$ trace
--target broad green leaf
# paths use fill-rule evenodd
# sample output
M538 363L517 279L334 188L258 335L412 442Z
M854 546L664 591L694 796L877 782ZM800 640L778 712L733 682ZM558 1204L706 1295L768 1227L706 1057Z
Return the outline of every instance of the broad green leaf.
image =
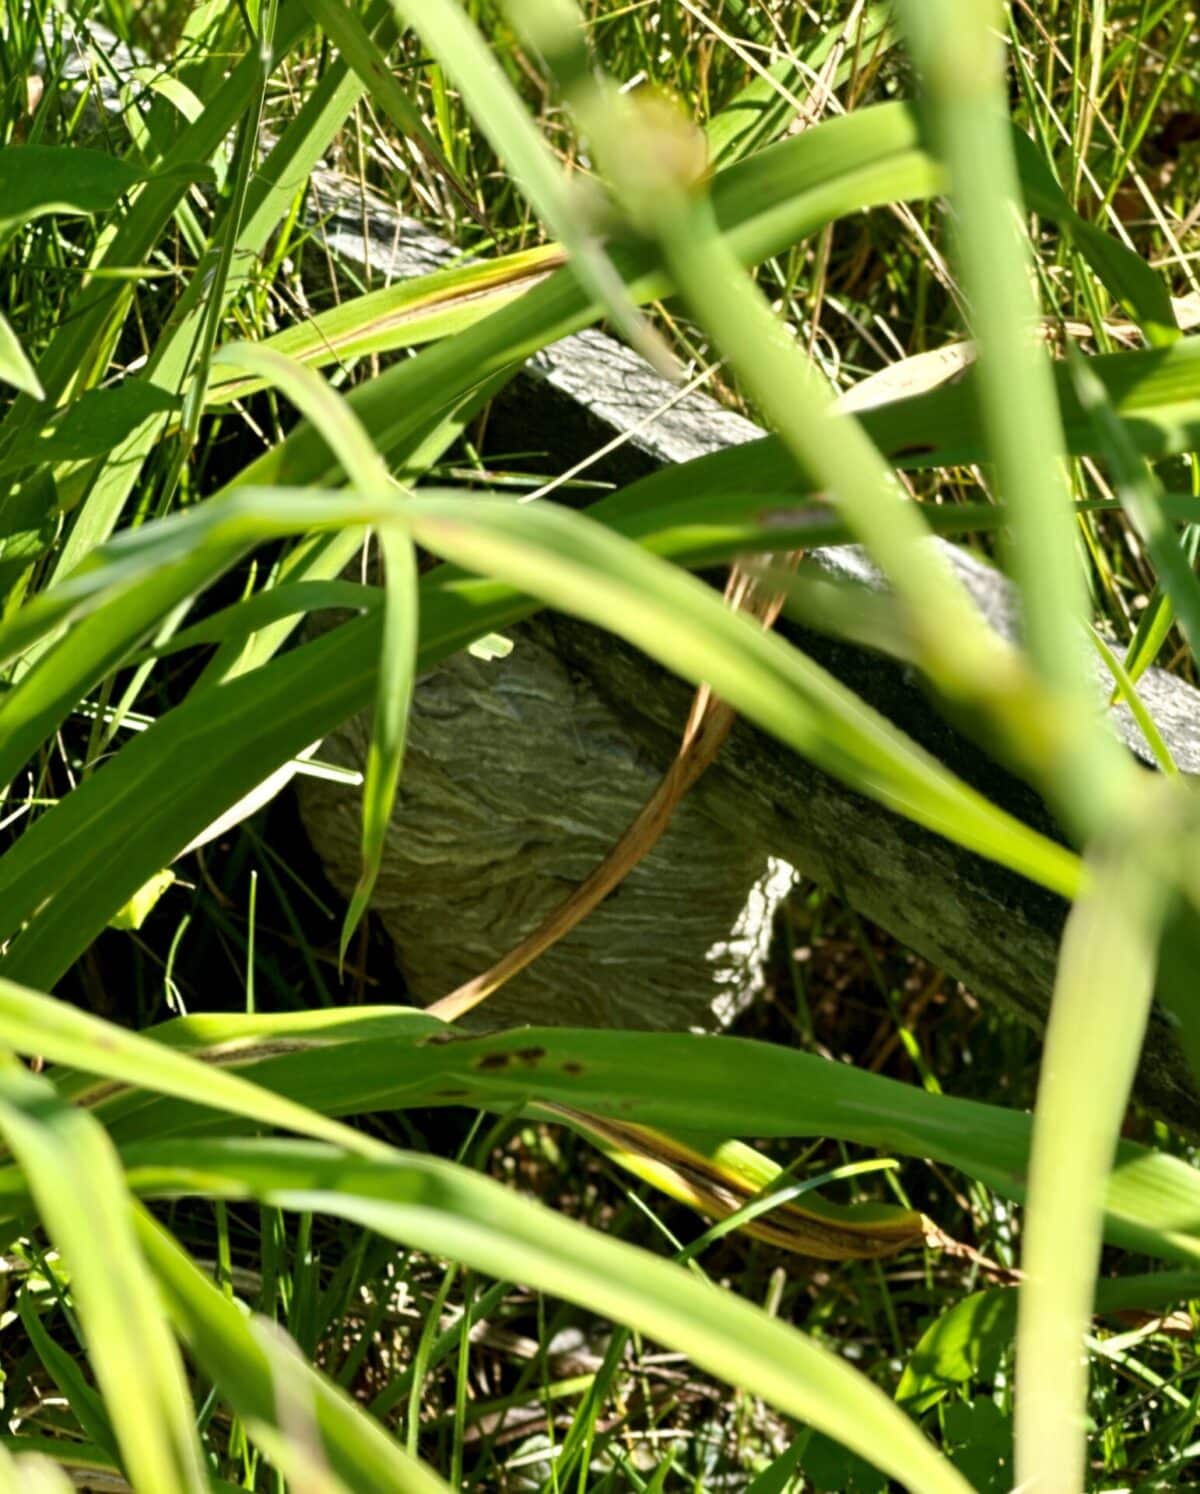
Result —
M24 144L0 147L0 241L15 227L44 215L59 213L87 215L111 211L123 195L144 179L145 173L129 162L104 151L74 146Z
M100 1384L126 1469L134 1486L170 1494L197 1494L208 1489L204 1461L197 1437L190 1394L176 1346L162 1316L133 1230L128 1195L109 1140L92 1116L57 1099L49 1085L9 1063L0 1073L0 1129L27 1179L46 1230L65 1257L71 1274L71 1292L86 1335L91 1365Z
M1135 1074L1153 995L1157 952L1167 905L1180 825L1188 823L1188 803L1178 778L1148 784L1141 800L1130 804L1127 822L1098 844L1091 855L1092 883L1068 916L1043 1049L1022 1247L1024 1280L1020 1290L1016 1390L1018 1481L1068 1494L1084 1489L1087 1371L1082 1352L1100 1260L1105 1192Z
M38 1056L119 1082L152 1089L222 1113L237 1115L260 1126L276 1126L327 1140L367 1155L379 1153L382 1144L325 1118L305 1106L281 1098L238 1077L93 1016L56 999L0 979L0 1045L18 1052ZM11 1100L3 1123L14 1151L20 1156L27 1131L16 1132ZM38 1202L45 1215L47 1205L38 1192ZM48 1187L53 1177L53 1168L44 1176ZM80 1146L90 1145L88 1129ZM70 1201L64 1193L64 1209Z
M33 463L57 463L76 462L107 454L132 430L148 419L177 413L181 403L176 396L136 378L127 378L109 388L91 390L54 411L39 429L26 433L19 444L9 449L0 459L0 474L7 474Z
M433 341L463 331L542 280L565 262L563 252L557 245L548 245L485 261L458 266L396 283L345 301L270 337L262 345L316 367ZM265 382L244 371L217 362L207 395L209 405L223 404L257 391Z
M277 1327L248 1317L200 1271L174 1239L146 1213L138 1211L135 1221L141 1246L165 1296L169 1312L184 1340L233 1410L247 1422L253 1435L257 1423L282 1431L288 1426L287 1388L304 1396L320 1437L320 1449L302 1448L310 1467L314 1452L323 1453L333 1471L357 1494L394 1494L398 1489L418 1494L443 1494L447 1486L427 1468L410 1457L365 1411L317 1370L292 1357L285 1372L291 1386L280 1384L281 1373L264 1335Z
M146 1146L128 1156L130 1186L144 1194L202 1194L254 1199L283 1209L331 1213L429 1254L456 1259L499 1278L537 1283L539 1289L631 1325L687 1355L703 1369L826 1431L917 1491L965 1493L968 1487L884 1394L832 1352L742 1300L690 1275L685 1269L570 1221L459 1165L421 1155L397 1153L394 1160L367 1162L321 1146L262 1142L179 1142L169 1148Z
M506 1112L523 1105L547 1104L677 1134L694 1147L713 1147L720 1138L829 1136L889 1153L933 1158L984 1182L1005 1198L1023 1198L1032 1122L1027 1114L943 1095L795 1051L743 1039L537 1027L489 1037L450 1037L443 1025L421 1012L369 1007L349 1012L183 1018L153 1030L156 1040L237 1069L255 1083L327 1114L346 1115L416 1106L460 1105ZM1105 1237L1131 1250L1200 1264L1200 1172L1172 1156L1121 1142L1106 1201ZM213 1117L197 1112L195 1101L158 1099L144 1079L141 1093L68 1075L56 1076L74 1102L94 1105L117 1140L156 1139L212 1127ZM696 1134L699 1096L707 1141Z
M992 1375L1001 1356L1012 1347L1017 1325L1017 1289L998 1287L970 1294L939 1315L921 1337L910 1356L896 1390L896 1401L914 1415L923 1414L955 1388ZM1097 1281L1094 1308L1098 1314L1132 1309L1165 1310L1176 1302L1200 1296L1200 1272L1178 1270Z
M111 928L127 931L138 931L163 895L176 881L175 874L165 869L149 879L122 908L117 911L109 921Z
M42 400L45 396L35 370L7 318L0 314L0 381L9 385L37 400Z

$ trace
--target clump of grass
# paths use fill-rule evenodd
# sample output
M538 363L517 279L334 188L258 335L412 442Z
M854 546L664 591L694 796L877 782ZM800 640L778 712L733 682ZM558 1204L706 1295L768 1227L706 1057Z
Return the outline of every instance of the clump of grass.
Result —
M8 783L0 873L0 1109L13 1311L7 1332L3 1477L18 1488L37 1457L148 1489L257 1488L885 1488L888 1474L927 1490L1180 1486L1194 1441L1197 1176L1189 1143L1127 1105L1154 975L1191 1054L1192 804L1180 781L1147 783L1116 751L1083 695L1078 631L1086 612L1132 648L1131 677L1165 651L1189 674L1195 530L1163 518L1194 493L1195 359L1176 331L1194 293L1195 74L1183 15L1150 3L996 7L832 4L461 4L59 6L40 2L7 11L0 33L2 376L15 391L0 424L0 754ZM395 789L413 671L541 603L610 625L863 792L1075 898L1040 1075L1036 1041L815 890L793 899L769 993L735 1041L548 1031L445 1044L433 1018L390 1008L396 972L371 923L346 920L281 798L231 826L222 817L343 717L377 702L365 804L363 900ZM1076 840L1069 851L987 803L783 642L743 625L685 572L698 553L677 510L623 515L620 494L581 515L437 488L439 465L487 461L461 434L526 354L600 317L779 430L801 495L822 488L890 575L923 673L986 720L1007 760L1046 795ZM274 347L240 352L331 306L352 326L365 291L327 258L304 213L308 177L325 160L471 252L493 257L563 237L576 264L503 306L486 303L410 357L401 339L317 373ZM838 1202L926 1214L942 1235L891 1260L808 1261L703 1225L549 1119L573 1110L757 1139L775 1190L829 1177ZM960 465L898 476L831 394L970 330L978 334L981 437ZM1000 645L921 546L921 510L892 502L902 482L927 503L984 498L1002 506L1029 649ZM385 585L356 593L357 618L295 647L307 601L338 577L368 526L383 538ZM676 125L637 85L659 89L707 132L715 176L661 171ZM1068 461L1048 361L1073 347L1085 362ZM128 907L173 865L178 875L142 928ZM223 362L259 380L256 394L219 404ZM686 468L676 480L696 522L747 512L700 504ZM444 566L416 573L414 546L479 578L444 589ZM889 103L922 95L928 133ZM872 1176L854 1170L883 1150L908 1160ZM1159 384L1131 351L1144 340L1158 346ZM1034 155L1013 153L1004 104ZM149 57L136 74L112 37Z

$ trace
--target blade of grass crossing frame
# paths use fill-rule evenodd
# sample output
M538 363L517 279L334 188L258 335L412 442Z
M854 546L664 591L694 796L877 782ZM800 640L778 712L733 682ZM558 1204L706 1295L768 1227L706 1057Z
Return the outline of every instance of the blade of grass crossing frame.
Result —
M1077 868L1072 854L997 809L950 774L796 649L731 613L701 582L569 510L455 496L415 498L395 505L395 517L423 544L571 612L609 625L692 681L710 680L741 713L875 798L1070 897ZM7 935L33 917L7 957L6 969L33 984L50 985L79 946L214 818L212 795L235 802L365 701L365 682L377 682L378 614L337 630L256 673L203 693L175 709L33 825L0 862L0 899ZM339 510L348 519L391 520L390 501L355 509L355 500L337 495L240 492L238 502L162 524L191 565L205 560L190 534L260 513L267 533L334 523ZM481 589L423 590L421 667L530 609L514 594L486 582ZM149 793L169 737L172 770L156 800ZM119 831L120 854L107 859L103 877L87 870ZM67 884L55 870L70 843L75 874ZM136 796L137 813L117 821L127 794ZM246 731L259 741L259 755L246 752ZM154 853L154 868L141 876L140 859ZM118 549L143 542L139 531ZM223 750L229 740L240 744L236 755Z
M1017 1482L1023 1488L1078 1494L1084 1489L1087 1374L1083 1340L1090 1319L1102 1238L1103 1200L1134 1078L1153 993L1157 951L1167 900L1168 847L1178 831L1181 802L1175 782L1150 785L1140 812L1091 855L1092 881L1068 917L1044 1047L1031 1151L1022 1259L1025 1278L1019 1297L1015 1406Z
M946 1096L777 1046L742 1039L588 1030L527 1028L492 1037L439 1041L445 1031L424 1013L383 1007L337 1012L179 1019L155 1030L155 1039L245 1077L269 1092L338 1116L450 1103L504 1113L523 1106L550 1106L668 1133L711 1159L728 1158L746 1182L770 1182L769 1164L760 1158L750 1170L743 1147L723 1148L723 1138L825 1136L946 1163L1011 1199L1023 1198L1032 1121L1022 1112ZM1200 1259L1200 1172L1178 1158L1122 1142L1107 1193L1106 1237L1128 1249L1196 1264ZM199 1134L214 1123L193 1098L158 1098L143 1076L140 1090L97 1081L80 1073L53 1075L73 1103L92 1105L121 1144ZM696 1134L697 1094L703 1096L707 1136ZM163 1142L162 1160L172 1161L172 1140ZM0 1193L11 1194L0 1172Z
M1200 660L1200 584L1188 553L1162 507L1162 489L1146 459L1139 453L1111 406L1105 388L1082 358L1072 357L1071 370L1077 396L1094 429L1101 452L1107 460L1118 499L1150 555L1158 580L1170 601L1173 614L1195 660Z
M266 1326L248 1317L199 1270L178 1243L144 1210L136 1209L134 1222L145 1256L165 1296L170 1314L190 1349L253 1435L256 1422L281 1429L279 1369L257 1328ZM447 1487L432 1471L411 1457L341 1389L297 1358L290 1361L285 1372L306 1400L320 1437L320 1449L305 1448L309 1457L322 1451L334 1473L358 1494L391 1494L400 1489L416 1494L445 1494Z
M339 941L339 969L343 963L351 937L367 907L378 876L401 769L408 714L415 680L419 627L417 554L410 533L400 524L384 523L378 527L384 574L384 603L375 708L363 784L362 870L346 913ZM353 411L315 371L275 351L237 343L226 350L221 359L270 382L282 390L325 437L355 489L364 497L393 489L387 470Z
M875 557L906 606L923 668L948 695L971 698L985 692L1019 742L1027 728L1028 704L1025 674L1015 653L991 633L942 556L925 542L927 529L858 421L836 409L835 401L740 265L718 225L695 150L696 132L673 108L658 101L642 102L589 87L579 100L624 208L637 228L657 239L671 275L697 319L735 366L799 466L822 486Z
M173 1192L224 1191L231 1198L248 1196L284 1209L332 1213L411 1247L459 1261L501 1279L537 1282L539 1289L631 1325L690 1356L701 1367L821 1429L900 1479L916 1494L967 1494L968 1484L882 1392L832 1352L738 1298L690 1275L685 1269L565 1219L462 1166L428 1157L400 1153L391 1164L362 1164L331 1149L294 1143L181 1143L179 1164L130 1165L132 1186Z
M417 641L419 636L418 577L415 547L409 534L388 524L379 529L384 575L385 599L378 676L372 728L364 774L362 820L362 869L345 915L339 941L339 970L344 961L352 934L366 911L381 868L385 844L401 771L409 710L416 676Z
M1126 704L1134 718L1160 770L1167 775L1177 775L1179 771L1169 747L1120 659L1096 628L1091 628L1090 632L1093 644L1115 682L1112 701L1121 700Z
M141 1086L212 1109L238 1115L260 1126L282 1128L335 1143L351 1152L377 1156L391 1151L381 1143L322 1116L306 1106L278 1096L244 1080L58 1001L0 978L0 1044L26 1056L40 1055L51 1061L127 1084Z
M642 316L597 234L587 225L587 215L574 193L569 190L560 167L484 39L457 0L391 0L398 16L412 26L428 49L457 84L477 125L499 154L513 180L570 255L571 272L609 314L616 328L653 364L671 378L676 374L675 360L661 338Z
M899 11L922 80L935 146L950 172L950 197L956 209L954 241L963 289L973 309L973 326L979 350L977 377L981 416L999 493L1013 511L1011 564L1021 597L1027 653L1050 694L1045 707L1057 717L1058 743L1046 777L1056 808L1077 835L1102 827L1127 798L1131 781L1129 765L1114 740L1096 729L1086 672L1081 666L1085 593L1077 557L1063 434L1048 353L1037 334L1039 311L1031 273L1031 250L1018 215L1020 188L1004 88L1004 55L999 30L1003 9L992 0L964 5L954 0L900 0Z
M101 1387L126 1470L135 1487L170 1494L206 1494L209 1486L188 1386L176 1344L158 1308L156 1292L137 1243L130 1215L131 1203L111 1142L89 1114L61 1103L47 1083L37 1080L9 1060L0 1069L0 1129L28 1179L45 1228L64 1256L70 1271L71 1291L87 1340L91 1364Z
M355 71L367 90L404 136L410 138L474 216L479 216L475 203L436 141L425 125L418 110L398 83L378 46L355 12L340 0L303 0L304 4L324 33L335 44L343 58Z

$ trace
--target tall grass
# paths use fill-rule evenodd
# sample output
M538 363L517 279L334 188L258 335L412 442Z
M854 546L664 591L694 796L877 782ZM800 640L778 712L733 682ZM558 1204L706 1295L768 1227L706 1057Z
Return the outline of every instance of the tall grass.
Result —
M835 1444L912 1490L1084 1490L1130 1455L1122 1439L1088 1433L1094 1308L1155 1309L1200 1295L1200 1175L1164 1126L1121 1140L1156 979L1188 1054L1200 1053L1186 953L1196 933L1195 818L1188 782L1135 768L1106 724L1090 673L1086 626L1102 608L1131 636L1127 691L1178 620L1188 669L1198 626L1191 457L1200 429L1200 359L1171 299L1191 278L1170 185L1148 192L1138 156L1183 48L1170 8L926 3L799 9L735 0L716 7L312 0L141 13L110 0L104 18L155 58L132 74L116 51L86 50L100 77L71 81L91 12L29 1L3 21L0 377L13 393L0 424L0 760L8 841L0 860L0 1215L19 1282L1 1479L33 1488L39 1462L118 1473L137 1489L526 1487L493 1444L467 1470L471 1330L515 1283L618 1324L582 1384L551 1385L544 1309L536 1400L576 1399L566 1439L531 1446L539 1488L668 1487L676 1451L649 1465L603 1433L603 1409L630 1344L652 1339L755 1410L755 1489L819 1486ZM457 1041L429 1013L343 998L403 767L407 706L418 671L542 606L575 613L623 637L863 795L1071 900L1032 1117L1010 1104L949 1098L928 1065L920 1088L759 1039L531 1029ZM134 930L192 848L263 806L325 732L368 705L374 721L363 795L362 877L328 964L289 909L305 972L300 994L260 1012L251 921L240 1014L225 965L191 970L219 1013L151 1023L157 954ZM603 318L668 372L699 350L773 436L573 508L445 482L443 463L472 419L538 348ZM864 1374L820 1328L802 1333L706 1264L735 1223L822 1255L868 1259L927 1236L927 1271L953 1243L904 1194L838 1206L737 1140L806 1138L862 1145L951 1169L969 1196L1021 1204L1019 1296L955 1303L910 1342L870 1269L895 1368ZM1037 831L965 783L792 644L728 609L692 571L817 540L862 542L889 581L914 667L1052 807L1071 844ZM330 153L376 177L484 258L396 290L357 289L307 316L305 186ZM668 1191L733 1218L689 1248L639 1248L479 1174L514 1130L537 1156L550 1118ZM835 256L836 237L860 223L910 348L968 334L978 359L962 385L848 415L834 398L892 337L856 314L855 270ZM1000 530L1024 619L1023 645L1001 640L960 587L930 533ZM1119 1359L1173 1407L1169 1437L1150 1420L1145 1473L1165 1478L1196 1417L1169 1379L1135 1360ZM1013 1410L1016 1462L971 1463L954 1408ZM479 1116L453 1159L422 1147L423 1115L466 1108ZM1011 1355L1016 1375L988 1401L959 1394L985 1356ZM379 587L338 579L369 533L384 561ZM422 1387L441 1361L457 1361L451 1406L430 1416ZM985 505L919 504L941 481L984 487ZM388 1327L419 1296L424 1323L407 1358ZM1116 204L1127 180L1149 197L1135 240ZM334 605L354 615L307 642L302 617ZM188 958L184 923L164 956L168 990ZM338 1265L322 1278L312 1239L331 1230ZM684 97L623 87L645 73ZM463 1283L458 1323L440 1319L455 1281ZM1147 1257L1176 1264L1172 1274L1128 1271ZM1106 1241L1119 1279L1097 1282Z

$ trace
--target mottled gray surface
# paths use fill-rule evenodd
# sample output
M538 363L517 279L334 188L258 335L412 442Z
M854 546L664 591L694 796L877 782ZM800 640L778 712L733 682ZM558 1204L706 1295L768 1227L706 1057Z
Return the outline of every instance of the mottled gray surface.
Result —
M507 660L483 661L463 652L424 679L415 694L402 786L373 906L393 939L410 988L421 1000L433 1000L487 967L554 908L608 851L651 794L660 776L659 756L640 747L620 712L561 657L548 619L509 630L516 646ZM792 875L768 857L760 840L714 819L699 801L689 798L654 851L582 925L487 1001L488 1023L532 1020L630 1027L709 1027L728 1020L758 988L772 914ZM299 785L305 820L334 881L348 895L357 874L361 830L358 795L327 781L309 778ZM370 723L361 716L325 742L323 756L356 767L365 761Z

